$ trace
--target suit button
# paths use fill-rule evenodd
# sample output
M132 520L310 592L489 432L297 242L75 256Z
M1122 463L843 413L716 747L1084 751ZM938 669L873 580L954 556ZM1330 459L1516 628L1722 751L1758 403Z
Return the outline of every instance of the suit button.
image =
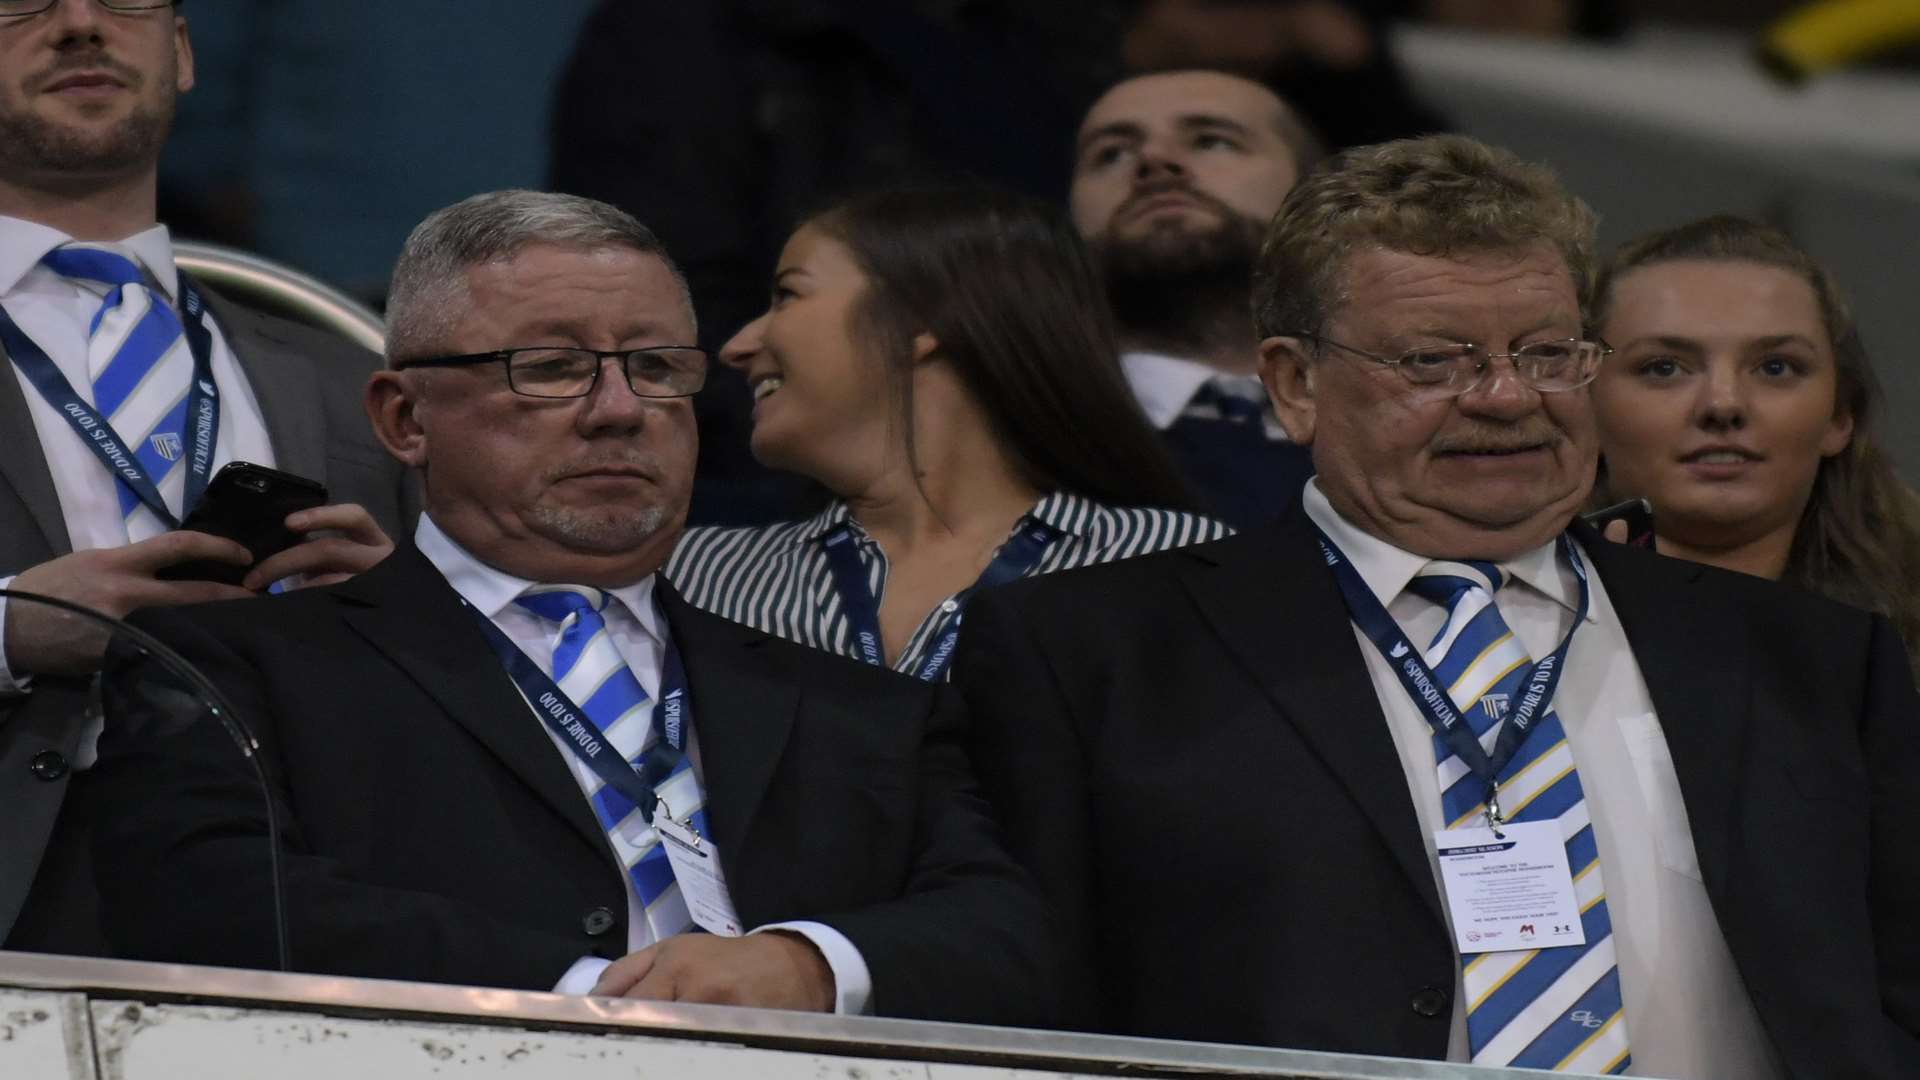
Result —
M582 920L583 929L588 936L598 937L603 935L613 928L616 920L612 912L607 907L596 907L587 913Z
M30 768L33 775L40 780L49 782L58 780L67 775L69 768L66 758L57 751L47 750L36 754L31 762Z
M1451 997L1449 991L1433 986L1426 986L1415 992L1410 1002L1413 1012L1423 1017L1434 1018L1450 1015Z

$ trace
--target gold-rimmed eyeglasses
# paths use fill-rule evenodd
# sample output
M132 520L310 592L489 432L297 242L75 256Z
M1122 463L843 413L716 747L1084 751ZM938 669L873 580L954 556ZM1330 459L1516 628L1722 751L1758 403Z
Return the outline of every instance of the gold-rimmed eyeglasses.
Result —
M1394 368L1409 384L1447 396L1463 395L1482 383L1494 359L1508 358L1522 382L1540 392L1564 392L1584 386L1596 377L1600 363L1613 349L1603 341L1568 338L1531 343L1508 352L1493 352L1478 344L1465 343L1418 346L1393 357L1383 356L1307 332L1288 334Z

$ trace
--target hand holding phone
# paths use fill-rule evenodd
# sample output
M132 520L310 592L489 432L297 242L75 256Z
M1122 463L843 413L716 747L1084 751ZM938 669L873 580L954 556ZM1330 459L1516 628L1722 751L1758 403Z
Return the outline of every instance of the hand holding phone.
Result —
M253 555L253 566L302 542L303 536L286 528L285 519L293 513L326 505L326 487L310 479L247 462L234 461L223 467L210 481L203 496L181 524L181 530L205 533L238 542ZM200 580L239 586L251 567L203 560L180 563L161 569L156 576L164 580Z
M1616 522L1625 522L1626 536L1618 541L1633 546L1652 549L1654 537L1654 525L1651 505L1646 499L1637 497L1582 515L1583 520L1610 539L1609 528Z

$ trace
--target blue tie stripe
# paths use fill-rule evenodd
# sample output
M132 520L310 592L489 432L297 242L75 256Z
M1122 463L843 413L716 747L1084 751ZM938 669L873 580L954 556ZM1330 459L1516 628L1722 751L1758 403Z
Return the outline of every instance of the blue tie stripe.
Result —
M583 711L605 729L610 729L618 719L635 707L649 701L649 697L628 668L622 665L610 674L587 700L579 703Z
M161 484L170 470L183 459L185 444L171 461L160 454L154 445L152 439L148 438L131 448L142 467L157 486ZM155 433L170 431L178 433L182 431L187 415L187 395L183 392L178 400L172 405L153 429Z
M556 682L563 680L577 662L581 652L605 624L598 611L608 602L606 594L595 591L590 596L579 591L566 590L531 593L516 599L516 604L565 627L554 650L551 667ZM569 617L576 617L571 625L566 624ZM599 718L588 715L598 722Z
M1474 617L1460 633L1447 653L1433 670L1443 685L1450 688L1486 649L1508 634L1507 628L1494 607L1490 605ZM1475 726L1477 731L1482 731L1494 721L1490 717ZM1439 637L1444 638L1446 632L1444 626Z
M1583 1044L1599 1028L1589 1029L1572 1020L1575 1013L1588 1012L1603 1023L1621 1009L1623 1005L1617 967L1598 981L1538 1037L1513 1059L1513 1066L1523 1068L1552 1069Z
M595 610L604 604L604 597L596 591L595 597L590 598L579 591L568 589L554 589L527 593L514 600L516 604L552 622L561 623L569 616L588 610Z
M1568 774L1539 794L1513 815L1517 819L1527 821L1555 821L1569 810L1583 802L1583 794L1574 771Z
M1499 775L1503 785L1539 759L1555 750L1566 739L1557 715L1550 708ZM1469 771L1443 793L1443 808L1450 823L1480 805L1486 793L1485 783ZM1528 820L1546 820L1555 818L1565 809L1550 814L1533 808L1556 805L1545 801L1553 797L1553 792L1542 793L1524 816ZM1556 783L1555 787L1573 785L1573 797L1565 806L1580 802L1580 790L1573 774ZM1476 702L1471 719L1475 724L1477 733L1484 733L1491 724L1480 725L1485 710ZM1436 739L1436 756L1441 763L1449 759L1451 750ZM1510 813L1517 808L1505 807Z
M66 246L50 251L41 261L62 276L93 281L117 287L144 283L145 279L138 266L130 259L111 251L77 246Z
M517 605L563 627L554 649L550 672L556 684L565 680L598 634L607 629L602 613L611 597L600 590L569 587L530 592L516 599ZM604 736L622 716L651 700L626 663L620 662L578 707ZM676 882L664 844L658 841L626 870L644 909L652 907ZM602 785L589 800L603 829L614 835L637 810L632 801L611 786ZM702 836L707 834L703 807L692 814L691 821ZM631 759L636 769L643 762L652 740L646 741ZM682 758L671 775L675 778L691 770L690 759ZM683 927L663 928L655 926L657 937L679 931Z
M1585 945L1542 948L1468 1011L1469 1045L1474 1054L1491 1043L1584 958L1603 947L1612 956L1610 916L1602 893L1581 916L1586 939ZM1570 1019L1573 1012L1585 1007L1604 1020L1620 1009L1618 966L1610 962L1595 983L1579 992L1580 1002L1547 1025L1522 1054L1509 1061L1488 1063L1552 1069L1578 1048L1593 1031ZM1510 632L1493 603L1473 614L1434 668L1437 678L1451 686L1487 648ZM1550 775L1529 775L1524 787L1536 792L1529 802L1502 799L1510 820L1523 822L1556 821L1579 806L1584 798L1577 772L1570 770L1541 790ZM1476 589L1497 588L1506 581L1498 567L1476 563L1467 566L1487 582L1444 570L1417 576L1407 589L1448 608L1448 620L1429 649L1445 640L1461 602ZM1504 785L1530 767L1550 771L1564 766L1540 760L1565 744L1564 726L1550 707L1500 774ZM1467 816L1485 799L1485 782L1468 772L1442 792L1442 807L1449 824ZM1592 826L1587 824L1566 842L1570 870L1577 874L1594 866L1599 856ZM1516 700L1530 665L1523 662L1478 696L1507 695L1509 706ZM1481 699L1461 711L1476 735L1484 735L1506 719L1492 714ZM1449 766L1455 755L1438 736L1434 742L1436 766ZM1537 1012L1528 1015L1527 1025L1540 1023ZM1598 891L1599 879L1589 882Z
M1610 935L1611 925L1605 902L1593 904L1581 917L1586 939L1585 945L1542 948L1508 980L1468 1013L1468 1024L1471 1045L1477 1048L1489 1041L1563 974Z
M93 383L95 408L105 415L113 416L153 369L154 365L183 335L181 324L168 306L156 300L148 305L148 309L106 368ZM183 385L180 390L183 400L187 389Z
M1409 590L1435 603L1451 609L1464 591L1470 588L1477 588L1491 592L1497 590L1506 580L1505 573L1496 564L1470 560L1461 560L1452 564L1466 567L1479 576L1475 578L1443 571L1419 573L1407 586Z
M162 485L171 471L181 463L185 456L184 450L170 461L159 454L150 437L128 448L156 487ZM184 429L188 400L184 394L153 429L153 433L172 431L178 433ZM123 517L134 512L140 501L132 488L124 484L117 484L117 491L120 509Z
M636 809L633 803L616 789L603 783L596 791L591 800L597 816L604 828L611 830L619 823L625 820Z
M1576 875L1598 859L1597 842L1593 828L1590 824L1583 827L1571 838L1566 841L1570 871Z
M40 261L63 277L107 286L106 295L90 321L88 367L99 376L91 380L95 409L109 421L157 488L184 454L169 460L152 447L156 435L169 435L186 444L186 399L192 375L188 374L177 388L162 382L147 388L144 400L127 415L121 411L154 377L170 381L182 374L176 369L163 369L163 363L183 336L183 328L169 304L151 289L137 261L115 251L69 245L47 253ZM126 289L141 289L147 298L145 309L117 344L102 331L104 318L121 307ZM116 478L117 498L123 517L131 517L142 504L130 488ZM156 398L170 403L161 415L153 417ZM183 515L186 508L168 500L174 515Z
M676 881L663 843L656 845L631 868L630 874L644 903L651 904L653 900L664 894Z

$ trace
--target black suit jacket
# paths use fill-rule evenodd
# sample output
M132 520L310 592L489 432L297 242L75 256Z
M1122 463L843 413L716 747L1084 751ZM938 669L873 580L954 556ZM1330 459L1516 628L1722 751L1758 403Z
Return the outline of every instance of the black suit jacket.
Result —
M322 481L335 502L359 502L395 539L407 534L417 510L405 471L375 440L360 403L363 386L381 358L339 338L247 309L204 289L210 310L258 400L279 469ZM83 857L85 823L59 820L73 762L92 701L91 680L39 679L29 695L0 701L0 838L0 938L11 948L95 953L100 945L91 920L90 872ZM0 431L6 434L6 452L0 454L0 575L13 575L72 550L60 504L18 379L2 368L11 364L0 349ZM50 844L58 823L62 838Z
M1072 929L1080 1024L1139 1034L1426 1058L1447 1053L1455 958L1403 771L1341 599L1298 506L1274 526L1209 544L983 592L971 605L954 666L979 730L976 758L1014 846ZM1587 530L1580 537L1621 619L1667 735L1711 902L1762 1022L1796 1077L1920 1077L1920 706L1900 644L1886 621L1769 583L1606 543Z
M151 612L135 618L207 672L256 731L281 814L292 958L297 970L547 990L583 955L617 958L627 949L625 885L605 836L563 759L443 577L408 547L351 583L276 598ZM872 972L874 1010L890 1015L1005 1023L1044 1023L1056 973L1041 904L1026 877L1002 851L965 759L957 696L903 677L786 643L687 606L660 582L663 607L686 666L711 826L739 914L748 926L805 918L833 925L858 947ZM108 939L129 957L253 967L273 966L262 798L232 742L210 723L170 732L147 662L115 663L107 674L108 725L98 765L75 791L98 804L97 858Z

